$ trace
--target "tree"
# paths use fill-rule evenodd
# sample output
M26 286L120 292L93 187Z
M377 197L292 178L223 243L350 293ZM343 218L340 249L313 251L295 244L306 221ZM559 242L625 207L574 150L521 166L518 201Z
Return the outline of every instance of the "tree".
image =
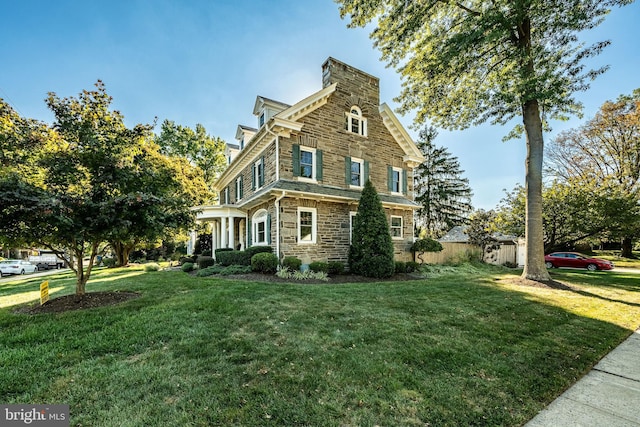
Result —
M574 180L569 182L555 181L543 189L543 219L545 252L557 250L572 250L578 242L593 242L618 233L626 227L628 223L638 221L640 209L635 198L623 193L618 188L589 186ZM506 234L522 235L524 228L525 192L523 186L517 186L503 198L497 211L494 223L496 230Z
M480 209L471 214L468 225L465 230L465 232L469 239L469 243L480 247L482 252L481 256L481 260L484 260L486 252L493 249L497 242L494 236L495 229L494 229L493 225L495 217L495 212L491 210L487 211Z
M227 161L225 157L225 143L222 139L208 135L204 127L200 124L196 124L195 130L185 126L177 125L172 121L166 120L162 123L160 135L156 136L155 141L161 148L162 153L172 157L179 157L184 158L194 166L198 167L202 170L206 184L210 190L227 165Z
M33 143L23 143L30 155L19 158L28 159L29 164L18 162L14 170L0 175L0 234L8 241L47 247L67 262L76 275L76 295L84 295L96 256L109 241L138 236L155 237L164 229L170 227L189 226L193 219L191 193L182 184L181 170L172 166L159 153L157 145L149 143L151 126L136 125L132 130L126 127L119 112L110 110L111 99L102 82L98 81L95 90L82 92L78 97L60 98L51 92L46 101L56 118L49 130L48 138L33 139ZM89 264L84 266L84 256L89 254ZM29 165L29 172L23 172L24 167ZM189 179L191 186L197 179Z
M434 142L438 132L432 127L426 127L420 132L418 146L426 160L416 168L414 175L415 200L422 205L417 214L418 222L426 232L426 236L433 238L438 238L455 226L466 224L468 215L472 210L470 198L472 194L468 179L461 176L464 171L460 169L459 161L443 147L435 147Z
M359 203L357 213L353 220L352 241L348 256L350 269L353 273L368 277L375 277L379 278L392 276L395 271L394 250L387 218L376 190L372 183L368 179L363 189Z
M551 142L546 158L547 170L560 179L585 183L596 183L598 187L617 187L620 192L636 198L637 203L640 203L640 89L636 89L631 95L622 95L615 102L607 101L601 107L598 113L581 127L563 132ZM640 234L640 218L621 227L622 247L622 257L632 257L632 240Z
M604 0L560 1L524 0L472 1L462 2L431 0L409 2L402 0L339 0L341 17L350 15L350 26L363 26L375 19L377 24L371 35L387 64L398 69L403 79L403 89L397 100L401 102L400 112L417 111L416 122L423 123L428 116L437 126L449 129L461 129L489 121L493 124L503 125L520 116L524 124L516 126L510 137L525 133L527 148L526 171L526 228L527 254L523 278L542 281L550 279L544 263L542 216L543 125L547 119L565 119L567 115L579 113L581 106L574 97L575 92L588 89L590 81L606 69L586 70L582 64L585 59L597 55L609 42L602 42L586 47L578 42L576 34L599 24L612 6L628 4L633 0Z

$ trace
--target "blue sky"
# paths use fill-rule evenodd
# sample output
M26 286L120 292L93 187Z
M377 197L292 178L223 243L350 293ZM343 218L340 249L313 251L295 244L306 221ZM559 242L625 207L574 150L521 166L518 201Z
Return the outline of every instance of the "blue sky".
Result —
M330 0L193 0L187 1L149 0L73 1L23 0L3 3L0 19L0 43L3 59L0 68L0 95L24 116L51 122L53 117L43 102L47 92L52 91L62 97L75 96L101 78L114 101L113 106L122 112L128 125L169 119L186 126L204 125L210 134L234 143L237 124L256 125L252 110L257 94L292 104L321 88L321 65L329 55L380 78L381 100L396 108L393 98L400 93L400 79L394 70L386 67L368 36L371 29L347 29L347 21L340 19L337 5ZM435 144L445 146L458 158L474 192L473 203L476 208L492 209L504 195L503 190L524 182L525 140L501 141L509 129L487 125L461 131L449 132L442 130ZM622 9L615 9L600 27L582 35L586 41L611 40L612 44L594 62L594 66L609 65L610 70L595 81L589 91L577 95L585 106L585 117L591 117L603 102L640 87L640 31L637 26L640 15L640 3L635 3ZM548 142L558 131L579 125L580 119L552 124L553 132L544 136ZM415 140L418 131L410 128L413 115L398 116Z

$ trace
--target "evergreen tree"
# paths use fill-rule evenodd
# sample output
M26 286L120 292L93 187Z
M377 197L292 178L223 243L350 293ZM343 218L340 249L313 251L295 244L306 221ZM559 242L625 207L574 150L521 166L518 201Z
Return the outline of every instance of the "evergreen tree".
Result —
M432 238L439 238L454 226L463 225L468 222L468 216L472 209L470 198L472 194L467 177L462 179L462 172L458 159L449 153L445 147L435 147L434 142L438 132L432 127L426 127L420 132L418 146L426 160L416 168L414 176L415 200L422 205L418 212L417 222L426 232L426 236Z
M352 272L363 276L380 278L392 276L395 270L394 251L387 218L376 190L368 179L361 195L357 213L353 221L352 242L349 253L349 265Z

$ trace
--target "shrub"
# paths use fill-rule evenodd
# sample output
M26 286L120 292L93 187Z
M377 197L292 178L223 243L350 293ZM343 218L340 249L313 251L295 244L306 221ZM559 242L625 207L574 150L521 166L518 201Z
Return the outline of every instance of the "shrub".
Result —
M200 255L206 257L212 257L212 251L210 250L203 250Z
M216 250L216 259L219 264L227 266L234 265L243 265L250 266L252 256L258 253L273 253L271 246L254 246L242 251L238 251L226 248Z
M108 268L110 268L114 267L116 263L116 259L114 258L103 258L102 261L103 265Z
M406 273L412 273L419 270L420 266L420 264L416 262L412 261L410 261L406 263Z
M156 263L149 263L144 265L144 271L149 272L159 271L160 269L160 265Z
M251 267L252 271L257 272L268 274L269 273L274 273L277 271L278 263L278 259L276 255L272 253L266 253L264 252L255 254L251 259Z
M194 267L194 264L191 262L186 262L182 264L181 268L183 272L189 272L193 271Z
M246 274L251 272L252 270L252 266L234 265L233 265L222 268L219 274L223 276L238 274Z
M309 269L314 272L321 272L328 273L329 267L328 268L328 264L329 263L316 261L309 264Z
M442 244L434 239L428 238L420 239L415 241L411 247L410 250L415 253L416 252L439 252L443 250Z
M224 267L217 265L212 265L214 266L210 266L203 269L199 269L197 273L197 277L205 277L217 274L219 274Z
M285 257L282 262L282 266L292 271L299 271L302 263L301 260L296 257L291 256L289 257Z
M395 266L394 261L394 249L385 212L377 192L371 182L368 179L361 194L357 213L353 220L352 242L349 252L349 267L353 273L368 277L383 278L393 275Z
M401 261L395 261L395 273L398 274L403 274L407 272L406 263Z
M328 274L331 275L338 275L343 274L345 269L344 264L344 263L337 261L332 261L328 262Z
M215 260L210 256L199 256L197 261L198 267L199 269L203 269L214 265L215 264Z
M195 263L195 259L192 257L182 257L179 259L179 263L182 265L186 263Z

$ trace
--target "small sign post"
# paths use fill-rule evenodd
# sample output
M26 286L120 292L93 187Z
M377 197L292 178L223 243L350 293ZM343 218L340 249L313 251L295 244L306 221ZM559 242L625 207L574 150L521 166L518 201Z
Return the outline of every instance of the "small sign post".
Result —
M45 281L41 283L40 288L40 304L42 305L47 302L49 301L49 286L48 281Z

